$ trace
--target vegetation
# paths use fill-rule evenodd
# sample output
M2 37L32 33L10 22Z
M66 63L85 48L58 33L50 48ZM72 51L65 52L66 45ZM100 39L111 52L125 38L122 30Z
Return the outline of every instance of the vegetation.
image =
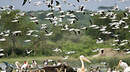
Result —
M9 36L6 36L0 35L0 38L6 38L6 41L4 41L0 42L0 47L4 49L5 57L10 57L8 56L17 57L21 56L24 57L28 55L24 52L27 50L33 50L33 52L28 56L66 56L66 52L72 51L76 51L75 52L74 54L70 54L70 56L77 57L82 54L83 55L90 56L95 54L97 53L93 53L92 50L98 48L117 48L117 46L115 47L111 46L111 43L113 43L114 37L106 35L100 34L102 33L98 30L95 30L89 27L91 24L90 19L96 25L103 26L108 24L112 21L111 20L107 18L105 19L99 19L100 16L97 15L92 17L88 14L92 13L90 11L86 11L86 13L84 16L82 13L78 13L74 14L79 18L79 21L72 25L70 26L76 28L84 27L84 26L88 28L88 30L87 31L83 30L79 35L74 34L76 33L65 31L60 31L61 27L57 26L52 26L52 24L50 24L49 20L45 20L44 18L46 18L46 14L50 11L46 11L26 12L27 13L23 16L20 16L21 11L17 10L15 10L9 11L8 10L0 12L1 17L0 20L0 32L6 34L5 31L9 30L10 32ZM130 30L129 28L127 29L121 29L117 31L116 30L112 32L119 34L118 33L122 34L120 36L121 41L122 40L125 39L129 40L130 39L129 37L130 33L127 32ZM53 35L48 37L44 35L45 33L45 31L40 29L40 26L43 24L47 24L48 28L48 31L52 31L54 32ZM39 22L38 24L31 22L30 18L29 20L30 14L34 15L34 16L38 17ZM38 37L32 36L28 36L26 35L29 30L38 30L32 34L34 35L38 35ZM96 39L100 37L102 38L106 41L104 43L98 44L96 43ZM119 17L122 16L125 11L119 11L117 12L115 11ZM59 53L52 51L56 48L59 48L63 51L61 52L57 52ZM127 48L129 48L129 44L126 45L121 47L122 49ZM21 18L18 18L18 22L10 22L16 18L16 20L18 16L19 17ZM13 34L14 31L23 31L19 34ZM63 24L64 24L68 23L66 18L62 23ZM130 24L130 20L126 20L126 21L128 25ZM26 40L31 40L31 42L23 42ZM59 13L55 12L55 15L58 16L58 14ZM107 29L110 31L113 29L109 28ZM130 18L130 16L128 17Z

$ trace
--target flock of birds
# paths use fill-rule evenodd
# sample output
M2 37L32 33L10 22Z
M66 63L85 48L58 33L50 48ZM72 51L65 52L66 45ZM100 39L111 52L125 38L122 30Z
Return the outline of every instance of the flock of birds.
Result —
M32 64L29 64L28 61L24 61L24 64L20 64L17 60L15 63L16 64L10 64L6 62L1 63L0 66L0 68L3 70L0 72L12 72L14 70L17 72L85 72L86 68L85 70L84 63L84 61L86 61L90 63L92 62L87 58L85 56L81 55L80 58L81 64L82 62L82 67L77 69L70 67L66 62L62 63L60 60L57 62L53 60L47 59L49 60L44 60L42 65L39 65L36 60L32 60ZM52 64L49 64L50 63Z
M3 70L0 72L14 72L12 71L21 72L87 72L85 71L89 72L87 71L92 72L105 72L103 71L102 71L100 67L95 68L97 69L91 67L88 71L88 68L85 67L84 62L85 61L89 63L92 63L89 59L82 55L79 57L81 63L81 67L80 68L76 68L69 66L69 64L65 62L64 63L59 60L60 61L49 60L51 59L44 60L42 64L38 64L36 60L32 60L32 64L29 64L28 61L24 61L23 65L22 63L21 65L20 62L16 61L15 64L9 64L8 62L4 62L0 64L0 68ZM130 70L130 68L127 63L122 61L123 60L120 60L116 68L114 69L108 68L106 72L121 72L117 69L119 69L119 67L122 67L123 68L123 72L129 72ZM52 64L49 64L50 63Z
M72 25L79 21L79 18L74 14L76 13L80 13L84 15L88 14L85 11L85 7L84 5L80 5L77 7L78 6L73 3L68 2L70 1L64 0L61 1L57 0L43 0L45 1L40 1L34 2L34 5L37 6L46 5L50 11L50 12L46 14L46 18L43 18L49 21L54 27L59 26L57 27L61 27L61 31L65 31L72 32L76 35L82 34L81 33L81 31L84 30L89 30L87 29L89 28L85 26L78 28L74 28L70 26ZM110 36L116 39L114 40L113 41L112 46L123 46L129 44L129 40L124 39L120 39L120 32L119 34L115 34L114 31L116 31L120 29L125 29L129 34L130 30L128 30L129 26L126 21L130 18L128 18L130 11L130 7L126 7L126 12L123 13L123 17L120 18L120 20L117 19L118 17L116 13L113 11L117 11L119 10L118 5L115 5L113 9L108 11L102 10L95 12L93 12L89 14L91 17L95 16L99 16L99 19L110 19L111 21L112 22L106 25L95 25L93 21L90 18L89 21L91 25L88 27L95 30L98 30L101 37L98 37L96 41L96 43L103 43L105 39L102 35L106 36ZM3 72L10 72L14 69L18 72L85 72L86 70L86 68L84 66L84 61L91 63L91 61L82 55L81 54L80 59L82 65L81 68L77 69L74 69L67 64L65 63L56 63L54 60L55 64L51 65L47 65L51 60L44 61L44 64L41 66L39 66L37 62L34 60L32 60L32 64L29 64L26 60L23 65L21 64L17 61L16 60L15 65L9 64L7 62L3 62L0 66L3 71ZM45 36L48 37L54 34L54 32L47 29L49 28L48 24L39 24L39 21L37 17L32 14L29 14L30 18L30 21L38 25L40 25L40 30L45 32ZM6 41L6 38L4 37L12 36L16 36L22 33L23 32L19 30L17 31L5 30L7 31L0 32L0 42L2 42ZM34 34L41 31L37 30L31 30L31 29L26 32L27 37L28 36L39 38L41 38L38 34ZM128 72L130 71L130 67L126 63L121 60L120 59L118 66L121 66L124 70L124 72ZM15 23L19 23L19 18L26 15L26 13L22 12L16 14L14 19L10 22ZM10 5L6 6L0 7L0 10L7 10L7 14L10 14L13 9L14 11L14 6ZM74 10L64 11L62 8L62 3L63 3L69 6L72 6L79 9L76 10ZM31 4L31 0L24 0L22 6L24 6L27 2ZM108 69L108 71L106 72L118 72L120 71ZM29 39L26 40L24 40L24 43L27 43L33 41ZM58 52L63 52L59 49L57 48L52 51ZM34 50L26 50L26 53L29 54ZM71 52L66 52L66 54L71 54L76 52L74 51L69 51ZM93 70L89 72L101 72L98 68L96 71ZM62 23L67 17L67 22L66 24L62 24ZM58 16L54 14L55 10L58 11ZM88 0L82 0L83 3L84 2L88 2ZM81 0L77 0L78 4L79 2L80 4ZM8 71L8 68L12 68L11 69L10 71ZM121 0L119 1L123 2L126 0ZM65 59L68 59L68 56L66 56ZM116 49L114 50L120 50L120 48ZM0 19L2 19L1 15L0 14ZM130 54L129 50L126 51ZM30 69L34 69L35 70L30 70ZM112 30L109 30L110 29Z

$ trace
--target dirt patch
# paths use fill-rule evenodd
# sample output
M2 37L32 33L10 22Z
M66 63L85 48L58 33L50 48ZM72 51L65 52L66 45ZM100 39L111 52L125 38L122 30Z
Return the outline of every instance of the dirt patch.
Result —
M109 57L118 56L124 56L126 54L122 51L116 51L111 48L103 48L99 50L98 54L93 56L94 57L105 56Z

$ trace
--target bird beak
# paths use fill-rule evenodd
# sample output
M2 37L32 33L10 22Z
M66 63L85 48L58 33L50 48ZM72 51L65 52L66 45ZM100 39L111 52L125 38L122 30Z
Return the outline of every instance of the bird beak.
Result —
M117 70L120 66L120 60L117 67Z
M83 60L88 62L91 63L91 62L88 58L84 57Z

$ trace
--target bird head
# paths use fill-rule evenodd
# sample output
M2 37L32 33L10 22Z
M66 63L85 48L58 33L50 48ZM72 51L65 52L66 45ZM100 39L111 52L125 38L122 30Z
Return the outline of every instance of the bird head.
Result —
M118 64L117 69L119 68L122 61L121 59Z
M85 56L81 55L80 58L80 60L86 61L90 63L92 62L87 58Z

